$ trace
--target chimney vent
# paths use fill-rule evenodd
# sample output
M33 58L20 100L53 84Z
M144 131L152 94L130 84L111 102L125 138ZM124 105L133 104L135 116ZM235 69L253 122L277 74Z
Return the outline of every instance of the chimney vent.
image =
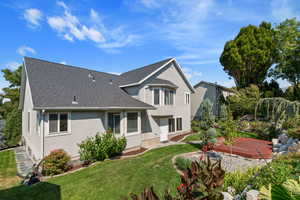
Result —
M76 96L73 96L73 99L72 104L78 104L78 102Z

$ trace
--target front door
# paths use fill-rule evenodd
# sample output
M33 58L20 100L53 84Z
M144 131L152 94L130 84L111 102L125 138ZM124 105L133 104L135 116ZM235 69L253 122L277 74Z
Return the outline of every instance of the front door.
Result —
M168 141L168 118L161 118L160 121L160 141L163 142Z

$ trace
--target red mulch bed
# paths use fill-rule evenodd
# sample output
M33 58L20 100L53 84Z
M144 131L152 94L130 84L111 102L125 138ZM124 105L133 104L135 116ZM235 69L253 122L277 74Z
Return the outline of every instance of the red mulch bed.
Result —
M129 151L125 153L122 153L122 156L129 156L138 154L143 152L147 150L148 149L142 147L136 150Z
M249 138L236 138L231 146L223 144L224 140L223 138L218 138L218 142L217 143L213 148L213 150L220 152L230 153L253 159L268 159L272 158L272 142L257 139Z
M184 138L186 135L192 134L192 132L188 132L190 133L187 133L175 136L170 139L170 141L177 142Z

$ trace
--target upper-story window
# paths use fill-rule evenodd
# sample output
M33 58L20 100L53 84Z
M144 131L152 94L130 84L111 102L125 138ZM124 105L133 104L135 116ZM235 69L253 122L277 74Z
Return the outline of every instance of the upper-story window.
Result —
M185 93L185 104L190 104L190 93Z
M164 94L164 101L165 105L173 105L174 103L174 92L173 90L165 89Z
M158 88L154 88L153 92L154 96L154 105L160 105L160 89Z

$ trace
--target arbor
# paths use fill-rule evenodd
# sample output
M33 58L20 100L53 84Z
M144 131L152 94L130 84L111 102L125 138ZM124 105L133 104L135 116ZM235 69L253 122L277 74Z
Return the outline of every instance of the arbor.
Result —
M276 41L278 52L276 63L277 63L275 67L271 70L270 75L276 78L281 78L286 80L292 84L293 86L297 86L300 82L300 22L295 19L288 19L281 23L276 27ZM300 96L300 87L294 87L293 92L295 97ZM295 98L292 100L300 100Z
M223 70L229 75L234 78L236 84L238 88L243 88L248 86L252 84L260 85L265 79L267 75L269 69L274 62L276 55L275 32L272 28L270 23L262 22L258 27L251 25L241 28L237 36L232 40L226 42L224 49L220 58L220 62L223 66Z

